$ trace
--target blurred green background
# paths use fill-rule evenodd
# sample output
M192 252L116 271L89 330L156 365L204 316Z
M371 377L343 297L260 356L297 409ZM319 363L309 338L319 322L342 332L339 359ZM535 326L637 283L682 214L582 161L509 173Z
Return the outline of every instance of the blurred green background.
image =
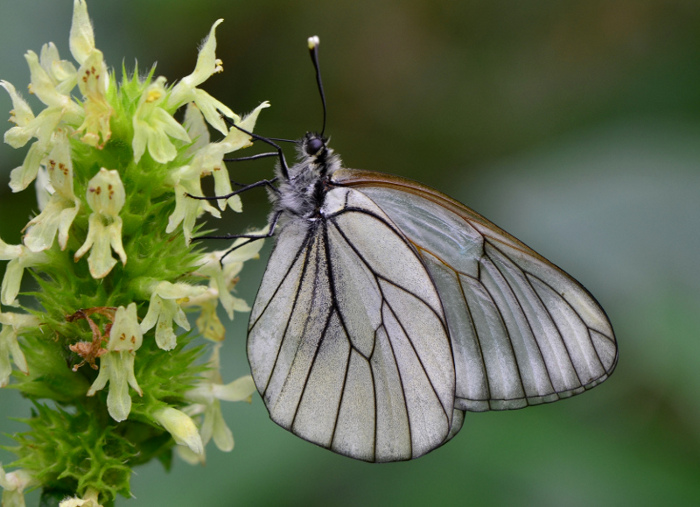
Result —
M192 72L198 44L217 17L226 18L217 36L226 71L208 81L204 89L242 113L268 99L273 107L263 112L255 131L265 135L296 138L320 127L321 114L305 38L320 35L322 68L329 107L328 133L347 166L400 174L439 188L485 215L575 276L597 297L611 318L620 346L620 363L611 380L585 395L554 404L505 413L468 414L461 434L447 445L414 462L374 465L349 460L301 440L272 424L258 395L251 404L227 404L223 410L236 439L236 449L227 455L210 446L206 467L192 467L178 460L169 474L157 463L137 470L132 482L135 499L118 505L144 506L317 505L700 505L700 6L698 1L591 0L557 1L337 0L333 2L254 0L88 0L98 45L112 67L158 64L157 73L173 81ZM52 40L66 59L72 2L68 0L0 0L0 76L23 90L30 77L22 53ZM32 190L13 195L7 186L10 170L21 163L25 151L0 145L0 236L9 243L20 242L19 231L36 205ZM248 372L245 350L246 314L237 314L222 355L226 382ZM244 215L228 216L216 225L228 233L263 224L268 207L263 191L246 195ZM24 426L7 418L28 415L29 405L14 392L0 389L0 432L13 433ZM269 250L268 243L262 260L250 262L242 274L238 293L252 303ZM232 166L232 178L247 182L272 175L270 160ZM8 96L0 92L0 112L12 108ZM0 450L0 461L9 462L12 455Z

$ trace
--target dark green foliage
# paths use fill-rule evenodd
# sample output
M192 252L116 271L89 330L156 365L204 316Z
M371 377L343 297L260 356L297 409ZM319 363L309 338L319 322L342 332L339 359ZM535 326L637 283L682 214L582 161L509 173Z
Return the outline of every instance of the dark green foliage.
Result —
M13 465L32 470L39 481L50 489L66 490L83 494L89 487L99 491L105 500L113 500L117 494L130 497L129 480L132 472L130 462L141 450L121 435L117 425L107 417L106 411L95 403L88 403L75 406L70 410L37 403L32 417L23 421L30 427L30 431L13 436L20 445L12 450L19 456Z

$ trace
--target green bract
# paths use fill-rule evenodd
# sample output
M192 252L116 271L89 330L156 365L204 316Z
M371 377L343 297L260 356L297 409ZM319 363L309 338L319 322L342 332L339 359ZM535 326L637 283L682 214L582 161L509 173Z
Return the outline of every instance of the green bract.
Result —
M152 72L140 78L138 68L118 79L108 68L96 44L84 0L75 0L69 48L76 63L61 59L53 43L45 44L40 53L26 52L31 76L30 91L46 106L36 115L10 82L0 81L12 100L11 127L3 139L16 149L29 145L24 163L12 171L10 185L15 193L36 186L40 211L27 225L21 245L10 245L0 240L0 260L9 260L0 295L1 304L15 309L0 308L0 387L13 387L36 404L25 433L15 435L17 460L0 471L3 506L24 506L23 491L37 487L63 493L63 507L110 505L118 493L129 497L132 468L156 458L167 464L175 447L188 462L204 462L204 446L212 439L221 450L233 449L233 437L221 416L220 401L249 400L254 388L249 375L224 386L219 371L218 351L225 332L217 313L219 303L229 318L250 307L231 293L244 261L257 257L261 242L247 245L221 260L227 250L205 253L190 244L197 218L205 212L217 217L228 207L241 212L239 196L218 200L215 205L186 195L202 195L201 178L212 175L217 196L232 192L224 156L252 144L249 136L226 124L224 116L251 131L265 102L243 119L198 86L223 68L216 56L215 22L201 47L193 73L173 85ZM210 341L195 347L185 311L198 310L197 331ZM38 287L34 293L20 293L22 280L28 272ZM182 125L172 116L183 105L186 109ZM210 141L209 126L222 135L218 141ZM212 351L208 364L200 360L207 347Z

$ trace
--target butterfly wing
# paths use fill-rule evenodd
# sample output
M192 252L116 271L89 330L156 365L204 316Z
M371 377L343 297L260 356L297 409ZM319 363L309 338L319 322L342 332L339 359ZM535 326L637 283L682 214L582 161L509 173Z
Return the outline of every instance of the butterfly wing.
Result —
M296 217L288 217L279 234L251 314L248 341L248 353L253 377L272 419L298 436L339 453L368 461L393 461L418 457L445 442L461 428L463 412L454 410L455 376L451 347L442 304L430 275L415 249L373 202L352 189L330 189L320 218L313 222Z
M453 350L456 374L455 409L475 411L511 409L557 400L577 394L602 382L612 373L617 361L617 345L612 328L603 310L590 293L573 278L513 237L465 206L434 190L411 181L379 173L342 169L333 174L334 183L359 191L372 200L410 241L418 252L436 284L444 308Z

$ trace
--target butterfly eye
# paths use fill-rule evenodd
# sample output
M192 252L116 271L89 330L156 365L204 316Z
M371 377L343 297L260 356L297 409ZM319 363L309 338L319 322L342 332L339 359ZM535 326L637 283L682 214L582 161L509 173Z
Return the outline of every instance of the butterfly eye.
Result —
M308 155L313 155L319 152L324 146L324 142L319 138L314 138L310 139L306 146L306 151Z

